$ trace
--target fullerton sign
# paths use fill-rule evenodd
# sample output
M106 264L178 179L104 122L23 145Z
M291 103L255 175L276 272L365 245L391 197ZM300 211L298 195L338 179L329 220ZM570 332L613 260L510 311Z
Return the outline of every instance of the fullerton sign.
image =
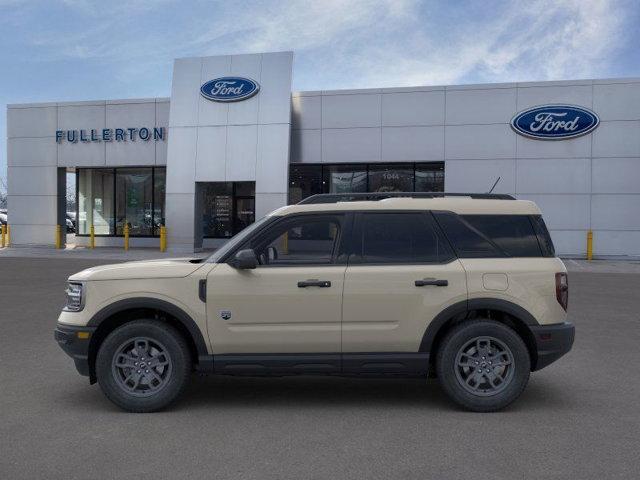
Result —
M511 125L516 133L533 139L552 140L558 140L577 137L591 132L599 125L599 118L595 113L583 107L568 105L545 105L532 108L519 113L511 119Z
M152 140L157 141L165 139L165 127L143 127L139 128L117 128L113 129L107 128L104 129L56 130L56 142L61 143L65 142L72 143L109 142L113 141L120 142L141 140L142 141L148 141Z

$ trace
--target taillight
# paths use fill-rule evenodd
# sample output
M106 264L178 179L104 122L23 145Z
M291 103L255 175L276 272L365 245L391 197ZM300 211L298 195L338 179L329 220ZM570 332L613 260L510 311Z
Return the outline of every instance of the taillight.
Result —
M566 311L568 306L568 297L569 293L568 282L568 277L567 273L562 272L555 274L556 292L556 296L557 300L564 310Z

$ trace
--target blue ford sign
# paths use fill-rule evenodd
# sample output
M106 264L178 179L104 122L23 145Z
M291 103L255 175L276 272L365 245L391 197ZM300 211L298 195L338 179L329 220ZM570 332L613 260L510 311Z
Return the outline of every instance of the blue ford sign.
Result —
M529 138L547 140L560 140L584 135L594 130L599 125L599 118L595 113L583 107L568 105L560 105L555 104L534 107L519 113L511 119L511 126L518 133Z
M251 79L239 77L221 77L209 81L202 85L200 90L202 95L209 100L221 102L230 102L248 99L258 93L260 87L258 83Z

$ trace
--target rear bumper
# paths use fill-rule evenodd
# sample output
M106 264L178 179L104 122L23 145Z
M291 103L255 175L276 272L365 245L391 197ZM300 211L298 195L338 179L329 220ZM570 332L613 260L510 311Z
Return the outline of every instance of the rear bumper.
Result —
M555 361L571 350L574 341L575 333L575 328L573 324L569 322L550 325L532 326L531 329L535 339L537 352L537 361L533 369L533 371L542 369Z
M88 356L90 340L96 329L95 327L86 327L72 326L57 324L54 334L54 338L65 353L67 353L74 361L77 371L84 376L89 376L90 372ZM82 335L77 335L82 332Z

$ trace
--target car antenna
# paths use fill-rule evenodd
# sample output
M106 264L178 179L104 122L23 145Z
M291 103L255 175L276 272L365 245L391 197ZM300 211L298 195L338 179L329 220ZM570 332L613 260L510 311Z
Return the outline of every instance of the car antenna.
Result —
M491 194L498 183L502 177L498 176L495 182L491 188L491 189L486 193Z

